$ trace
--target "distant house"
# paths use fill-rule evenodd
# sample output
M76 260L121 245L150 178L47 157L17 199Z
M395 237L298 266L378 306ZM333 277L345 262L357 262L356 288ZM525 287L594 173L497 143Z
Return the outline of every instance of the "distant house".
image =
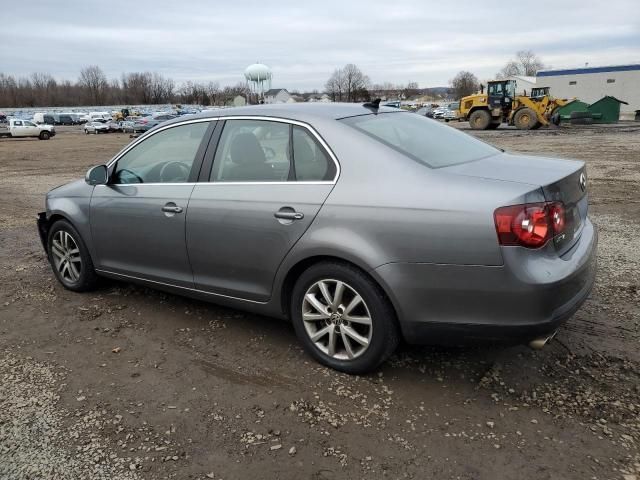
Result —
M330 96L325 93L321 94L323 95L316 94L314 95L310 95L307 101L310 102L316 102L327 103L331 102L331 100Z
M291 103L293 99L289 92L285 89L270 89L264 93L264 104L285 103Z
M247 103L246 99L244 96L238 95L233 99L233 105L237 107L241 106L245 106Z

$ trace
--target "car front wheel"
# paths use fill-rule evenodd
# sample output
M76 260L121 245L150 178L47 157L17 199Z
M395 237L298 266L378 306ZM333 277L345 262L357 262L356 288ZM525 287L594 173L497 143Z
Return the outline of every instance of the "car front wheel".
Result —
M312 266L302 274L294 286L291 308L292 318L296 332L306 351L319 362L337 370L351 374L363 374L375 369L393 353L399 341L399 334L394 310L383 292L369 277L356 267L342 263L324 262Z
M55 275L59 282L67 289L78 292L92 290L97 284L98 280L90 254L79 233L70 223L64 220L58 220L51 227L48 234L48 256Z

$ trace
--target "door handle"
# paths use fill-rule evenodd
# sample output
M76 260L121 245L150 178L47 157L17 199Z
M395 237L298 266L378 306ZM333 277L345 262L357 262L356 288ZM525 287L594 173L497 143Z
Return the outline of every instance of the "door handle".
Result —
M164 212L171 213L181 213L183 210L183 208L175 205L169 205L169 204L162 207L162 211Z
M290 211L279 211L274 214L274 217L278 219L289 220L300 220L304 218L304 214L302 212Z

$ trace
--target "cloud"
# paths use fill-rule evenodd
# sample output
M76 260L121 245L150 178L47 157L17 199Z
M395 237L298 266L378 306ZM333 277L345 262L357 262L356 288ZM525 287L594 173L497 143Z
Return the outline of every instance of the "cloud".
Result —
M353 0L255 2L175 1L134 2L111 0L107 2L10 2L3 6L3 38L12 40L0 43L0 70L7 74L26 75L36 71L50 73L58 78L76 79L82 66L98 63L110 77L118 77L124 72L148 70L157 71L180 82L187 80L217 80L226 85L244 80L242 74L247 65L259 60L273 68L274 86L292 89L321 89L333 69L354 62L375 82L391 81L397 83L416 81L422 86L445 85L461 69L470 70L483 79L491 78L518 49L532 49L553 67L640 62L640 11L635 0L600 1L579 0L523 2L485 1L466 1L434 2L403 0L397 2Z

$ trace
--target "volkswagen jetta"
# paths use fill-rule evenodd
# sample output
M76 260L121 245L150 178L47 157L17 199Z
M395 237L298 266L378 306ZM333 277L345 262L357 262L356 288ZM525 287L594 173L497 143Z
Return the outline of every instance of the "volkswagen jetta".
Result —
M127 146L111 160L88 171L85 179L53 189L46 196L46 212L39 214L39 231L55 275L65 288L80 292L93 288L100 276L129 281L267 315L290 319L306 351L322 363L348 373L363 373L376 367L392 353L401 339L411 343L460 342L483 338L542 344L580 307L591 289L595 273L596 231L588 217L586 170L583 162L508 154L450 127L424 117L374 104L314 104L310 105L266 105L222 110L163 122Z

